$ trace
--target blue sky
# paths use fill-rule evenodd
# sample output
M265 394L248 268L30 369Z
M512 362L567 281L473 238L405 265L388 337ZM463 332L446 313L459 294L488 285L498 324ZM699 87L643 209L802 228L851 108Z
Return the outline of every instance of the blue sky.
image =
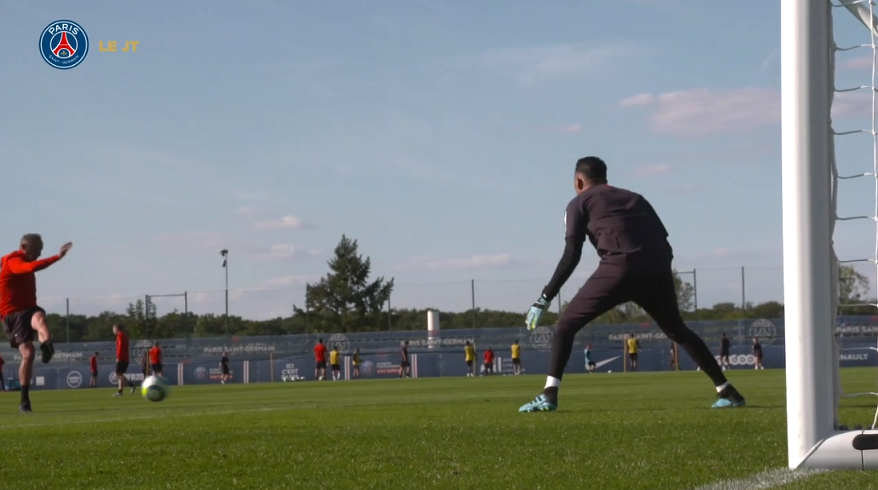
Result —
M3 246L11 252L24 232L42 232L50 253L68 239L76 245L68 258L39 275L40 300L49 310L62 311L67 297L74 313L116 309L145 294L188 293L191 311L222 313L223 274L218 250L230 249L231 313L259 319L287 313L304 299L304 283L326 274L326 260L343 233L359 240L361 252L371 257L375 275L397 278L392 305L464 310L471 305L470 279L475 279L477 306L525 311L550 276L563 248L563 211L572 194L572 166L581 156L599 155L609 163L611 183L640 192L653 202L669 229L678 269L697 269L699 305L741 300L741 266L745 266L747 300L783 299L781 261L779 1L689 3L683 0L633 0L624 2L538 1L363 0L279 2L248 2L132 5L116 2L29 2L6 8L0 56L5 117L0 120L0 154L5 202ZM76 20L87 32L91 46L85 62L71 70L54 70L41 57L36 46L44 26L58 19ZM843 224L835 238L841 257L870 257L876 245L873 223ZM839 56L839 85L869 83L871 54L863 49ZM850 173L872 169L871 139L852 137L839 144L839 156ZM835 120L846 128L870 125L870 99L853 96L838 101ZM840 213L874 214L872 182L843 187ZM868 43L868 33L845 12L837 12L839 44ZM596 265L596 256L587 254L561 297L567 299ZM140 41L136 53L100 52L99 41ZM182 307L182 299L158 299L160 312Z

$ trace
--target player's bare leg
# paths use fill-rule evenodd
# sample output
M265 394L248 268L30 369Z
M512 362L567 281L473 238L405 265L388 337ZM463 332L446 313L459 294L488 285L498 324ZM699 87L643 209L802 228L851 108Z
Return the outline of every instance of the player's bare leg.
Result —
M22 358L19 370L19 379L21 387L21 400L19 410L20 412L27 413L32 411L29 396L30 383L33 373L33 365L35 357L35 349L32 342L25 342L18 347Z
M45 319L45 315L40 311L33 313L31 320L31 326L37 333L40 344L41 356L42 363L48 363L54 355L54 348L51 336L51 333Z

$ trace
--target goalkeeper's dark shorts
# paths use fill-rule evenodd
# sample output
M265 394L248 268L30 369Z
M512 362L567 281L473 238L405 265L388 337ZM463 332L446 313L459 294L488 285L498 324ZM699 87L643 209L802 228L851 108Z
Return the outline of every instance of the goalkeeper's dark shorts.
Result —
M679 310L673 272L670 261L666 260L633 260L623 257L603 258L596 270L571 300L558 322L558 327L577 331L601 315L617 306L632 301L645 310L671 340L674 340L675 334L686 329Z

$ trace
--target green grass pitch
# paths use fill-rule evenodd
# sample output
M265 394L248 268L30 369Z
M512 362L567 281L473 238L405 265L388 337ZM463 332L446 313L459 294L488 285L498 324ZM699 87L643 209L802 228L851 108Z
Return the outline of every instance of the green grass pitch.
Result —
M169 400L153 404L136 395L113 398L111 389L86 389L33 393L34 414L19 415L17 393L0 394L0 489L281 489L292 488L423 489L693 489L718 481L739 479L786 465L784 371L733 371L728 375L748 399L748 408L711 411L715 391L701 372L570 375L563 382L559 413L518 414L516 409L542 390L543 376L309 382L175 387ZM777 489L878 489L878 474L852 471L820 474ZM852 425L871 423L877 400L869 397L845 400L841 418ZM845 392L875 391L875 369L847 369L843 371Z

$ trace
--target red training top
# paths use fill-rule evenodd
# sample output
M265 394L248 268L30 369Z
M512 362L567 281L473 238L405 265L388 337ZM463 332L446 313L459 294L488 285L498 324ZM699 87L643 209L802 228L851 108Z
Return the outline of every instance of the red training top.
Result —
M60 259L58 255L30 262L26 262L24 252L19 250L0 258L0 318L13 313L37 307L35 272L45 269Z
M93 355L90 359L90 366L92 371L97 371L98 366L97 361L97 357Z
M492 363L494 355L492 350L486 350L484 354L484 359L485 363Z
M158 347L154 347L149 351L150 363L153 364L160 364L161 362L161 349Z
M326 349L325 345L321 344L317 344L314 349L315 359L319 362L325 362L326 358Z
M116 337L116 357L118 361L129 361L129 342L127 334L125 332L119 331Z

